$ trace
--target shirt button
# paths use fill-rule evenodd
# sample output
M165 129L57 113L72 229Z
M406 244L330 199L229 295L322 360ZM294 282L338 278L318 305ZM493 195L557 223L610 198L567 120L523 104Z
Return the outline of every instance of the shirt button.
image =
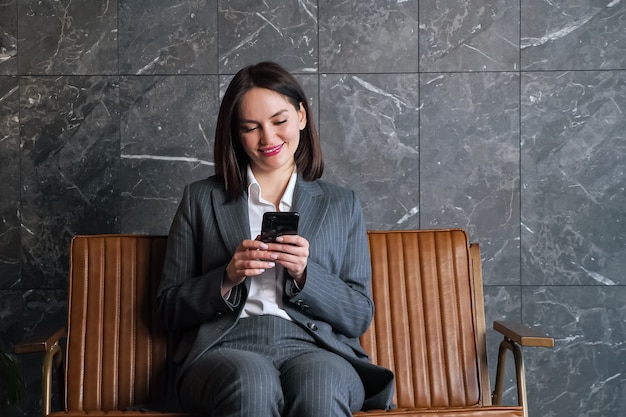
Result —
M307 323L307 326L310 330L315 331L319 328L318 327L315 322L311 322Z

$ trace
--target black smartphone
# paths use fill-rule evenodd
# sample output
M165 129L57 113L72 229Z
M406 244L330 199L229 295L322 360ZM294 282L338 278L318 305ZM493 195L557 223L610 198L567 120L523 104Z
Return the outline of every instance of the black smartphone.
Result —
M263 216L261 235L261 241L268 243L275 241L276 237L288 234L297 234L298 229L299 215L297 212L266 212Z

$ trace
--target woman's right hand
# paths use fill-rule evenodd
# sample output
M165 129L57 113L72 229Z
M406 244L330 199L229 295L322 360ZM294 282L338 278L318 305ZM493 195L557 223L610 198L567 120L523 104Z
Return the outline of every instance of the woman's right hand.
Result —
M231 260L227 266L226 271L227 276L222 285L222 292L226 293L235 286L243 282L247 277L260 275L266 269L275 267L275 263L276 255L267 251L269 245L258 240L244 240L237 248Z

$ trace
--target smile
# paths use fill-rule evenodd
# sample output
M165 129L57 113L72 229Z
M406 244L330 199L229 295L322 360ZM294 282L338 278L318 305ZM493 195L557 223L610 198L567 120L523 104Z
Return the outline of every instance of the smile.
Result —
M281 143L281 144L260 150L263 155L266 156L273 156L279 153L284 145L284 143Z

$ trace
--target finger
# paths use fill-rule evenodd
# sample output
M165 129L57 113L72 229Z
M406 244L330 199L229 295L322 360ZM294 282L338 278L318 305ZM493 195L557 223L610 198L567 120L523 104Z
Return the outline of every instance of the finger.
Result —
M308 247L308 241L302 237L298 235L281 235L276 238L276 242L286 244L293 245L301 247Z
M268 245L265 243L258 240L250 240L248 239L243 241L240 245L237 250L245 251L246 250L264 250L268 249Z

